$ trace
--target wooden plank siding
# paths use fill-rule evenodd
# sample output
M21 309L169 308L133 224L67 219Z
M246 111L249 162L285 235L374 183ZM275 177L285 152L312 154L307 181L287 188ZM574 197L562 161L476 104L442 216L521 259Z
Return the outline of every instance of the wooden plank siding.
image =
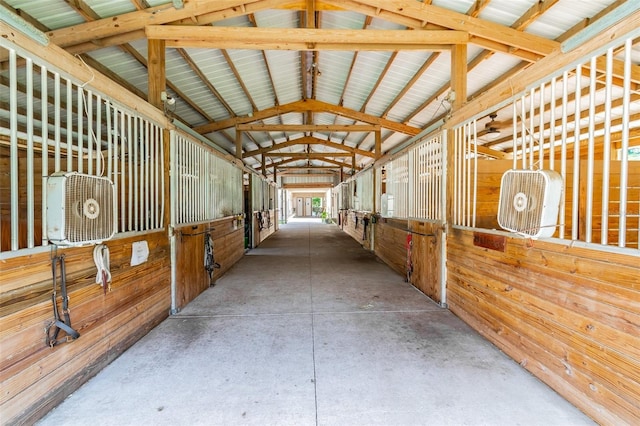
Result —
M508 238L505 253L474 246L472 231L454 229L447 242L448 303L451 310L522 365L598 422L605 424L639 424L640 414L637 403L640 399L640 267L637 258L594 250L574 247L570 244L557 244L518 238Z
M370 214L366 214L369 219L369 224L366 230L366 236L364 229L364 224L363 220L365 216L365 213L352 211L344 214L348 215L347 221L344 221L342 229L354 239L360 243L366 250L371 250L371 232L373 228L372 226Z
M204 254L205 234L211 234L213 241L215 263L220 263L220 268L214 270L213 278L214 282L236 263L244 255L244 226L242 222L238 225L235 216L192 226L181 227L176 229L176 302L178 310L183 308L211 285L209 275L204 266Z
M105 242L111 251L112 290L105 293L100 285L95 283L96 269L92 260L92 246L86 247L58 249L58 254L65 254L72 326L82 335L77 340L61 344L52 348L46 346L44 329L53 318L51 298L52 285L51 272L51 252L47 252L8 259L0 261L0 345L3 349L0 361L0 381L3 391L0 397L0 410L3 414L3 420L12 423L29 423L39 418L169 315L170 303L170 279L169 246L165 231L118 239ZM132 242L146 240L150 248L148 261L138 266L130 266Z

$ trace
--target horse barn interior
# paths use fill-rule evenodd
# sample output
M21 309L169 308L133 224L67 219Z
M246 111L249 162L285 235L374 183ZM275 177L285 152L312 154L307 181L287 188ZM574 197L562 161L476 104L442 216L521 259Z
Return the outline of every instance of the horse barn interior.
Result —
M274 413L271 421L219 418L219 424L524 424L529 417L455 418L469 406L478 412L524 402L534 385L507 388L511 399L499 396L500 381L471 396L464 392L478 377L458 378L465 366L423 388L409 389L425 368L475 351L461 344L446 358L438 345L457 342L452 329L431 322L445 315L512 362L509 372L529 375L587 419L602 424L640 424L640 3L632 0L0 0L0 423L35 424L92 378L123 358L163 324L204 324L207 317L233 325L232 303L257 306L277 293L283 306L294 287L242 297L232 285L235 274L253 274L240 288L283 282L286 268L301 268L300 253L308 253L306 280L332 277L335 299L362 298L361 317L376 310L373 289L345 278L366 258L375 280L399 281L388 293L416 311L430 303L425 320L390 324L386 348L373 341L376 329L357 329L357 320L333 328L344 336L329 355L322 325L343 306L293 314L289 324L268 328L279 316L265 315L256 341L241 347L249 331L232 327L207 337L218 352L221 376L263 349L260 338L291 326L311 314L313 361L334 363L335 375L327 381L328 364L315 364L302 389L309 390L310 423ZM340 420L323 398L338 401L356 381L330 392L361 365L392 383L368 386L380 399L367 413L391 401L406 409L401 417L368 417L356 410ZM344 359L355 345L398 355L385 367ZM270 357L280 363L255 372L257 379L235 388L248 393L288 363L275 348ZM286 412L296 394L283 372L278 398ZM147 348L157 356L178 357L177 346L165 335L166 345ZM324 248L334 257L314 269L313 246L335 241ZM300 248L269 264L268 251L298 242ZM113 398L99 408L117 419L114 407L123 385L107 390ZM153 424L215 424L217 419L185 418ZM225 303L206 309L202 298L214 290ZM420 366L405 382L393 374L409 364ZM89 424L91 414L71 406L77 424ZM364 391L351 399L352 408L374 397ZM431 417L405 417L429 403ZM205 394L225 389L223 381L211 380ZM190 363L192 381L208 362ZM394 321L414 315L394 308ZM531 416L545 412L543 403L528 410ZM144 410L132 406L130 424ZM315 222L299 231L301 216ZM154 415L169 415L171 406L162 406ZM262 397L276 405L276 397L265 390ZM439 393L459 382L446 398ZM322 296L315 287L316 309ZM488 402L471 404L484 395Z

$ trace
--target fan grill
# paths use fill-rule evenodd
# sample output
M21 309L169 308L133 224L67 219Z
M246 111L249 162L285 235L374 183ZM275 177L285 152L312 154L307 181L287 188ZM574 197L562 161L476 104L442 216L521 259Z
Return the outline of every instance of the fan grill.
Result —
M557 213L561 190L561 178L556 172L547 171L510 170L503 175L501 184L498 223L504 229L536 237L553 235L557 221Z
M48 187L47 216L48 237L52 242L65 245L74 245L99 242L111 238L115 232L114 201L114 188L110 179L72 172L54 175L49 178Z

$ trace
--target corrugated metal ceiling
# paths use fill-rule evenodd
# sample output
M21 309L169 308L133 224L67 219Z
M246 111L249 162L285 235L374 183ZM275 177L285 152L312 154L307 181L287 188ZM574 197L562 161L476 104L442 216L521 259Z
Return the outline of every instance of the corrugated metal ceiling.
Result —
M372 122L381 118L408 125L419 131L445 116L451 106L445 100L450 89L451 57L448 50L438 51L405 50L396 52L376 50L326 50L310 53L287 50L255 50L188 47L183 49L168 48L166 52L167 92L178 100L167 112L195 129L234 118L247 122L259 112L274 110L274 114L253 123L269 125L296 124L339 125L367 124L359 119L364 113ZM619 2L615 0L549 0L545 3L534 0L435 0L425 2L444 9L508 27L529 15L533 17L518 29L552 40L559 39L577 25ZM173 4L165 0L3 0L4 4L39 24L40 28L54 30L136 11L144 8ZM386 30L406 30L410 17L393 16L394 0L385 3L356 0L344 3L344 11L335 7L336 2L316 0L315 23L319 29ZM133 91L146 97L148 78L146 66L147 43L145 39L123 40L121 45L102 45L102 40L95 40L94 47L82 53L119 78ZM229 8L225 16L233 16L210 24L219 27L306 28L307 11L300 7L308 2L280 2L281 9L267 7L277 1L237 2L237 8ZM475 96L511 70L527 66L514 52L487 51L480 45L468 44L468 96ZM267 132L245 132L242 137L243 151L249 151L308 136L366 150L373 150L375 138L373 134L343 131L286 132L280 130ZM204 135L231 153L235 150L235 130L232 124L227 127L201 131ZM383 150L388 151L409 139L413 135L391 131L383 126L381 133ZM338 152L334 147L302 144L284 148L278 152ZM331 108L305 108L303 103L294 112L276 113L275 109L306 100L316 100ZM259 167L263 159L259 155L245 158L247 165ZM369 164L373 158L356 155L356 164ZM352 159L335 158L350 169ZM283 159L271 156L265 159L267 164ZM312 160L311 164L328 165L321 160ZM306 159L287 164L309 164ZM536 8L543 8L542 13L535 15ZM245 7L255 11L242 13Z

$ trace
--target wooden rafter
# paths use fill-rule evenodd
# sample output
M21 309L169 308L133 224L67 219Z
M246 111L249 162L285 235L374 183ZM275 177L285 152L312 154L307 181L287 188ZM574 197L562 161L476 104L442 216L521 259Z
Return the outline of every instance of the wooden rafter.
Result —
M242 157L246 157L264 154L289 147L301 145L321 145L346 152L353 153L366 157L375 158L375 154L371 152L351 147L338 143L325 140L310 136L306 136L304 137L284 142L267 147L260 148L256 150L245 152ZM277 153L285 156L289 153Z
M227 48L265 50L294 50L298 51L335 50L392 50L448 50L450 45L467 43L469 39L467 32L450 30L440 31L370 30L318 29L296 28L253 28L231 27L187 27L175 25L150 25L145 28L145 33L148 39L165 39L168 47Z
M275 124L271 125L263 124L240 124L236 126L237 130L245 132L254 132L258 131L263 132L342 132L372 132L381 130L379 125L333 125L311 124Z

